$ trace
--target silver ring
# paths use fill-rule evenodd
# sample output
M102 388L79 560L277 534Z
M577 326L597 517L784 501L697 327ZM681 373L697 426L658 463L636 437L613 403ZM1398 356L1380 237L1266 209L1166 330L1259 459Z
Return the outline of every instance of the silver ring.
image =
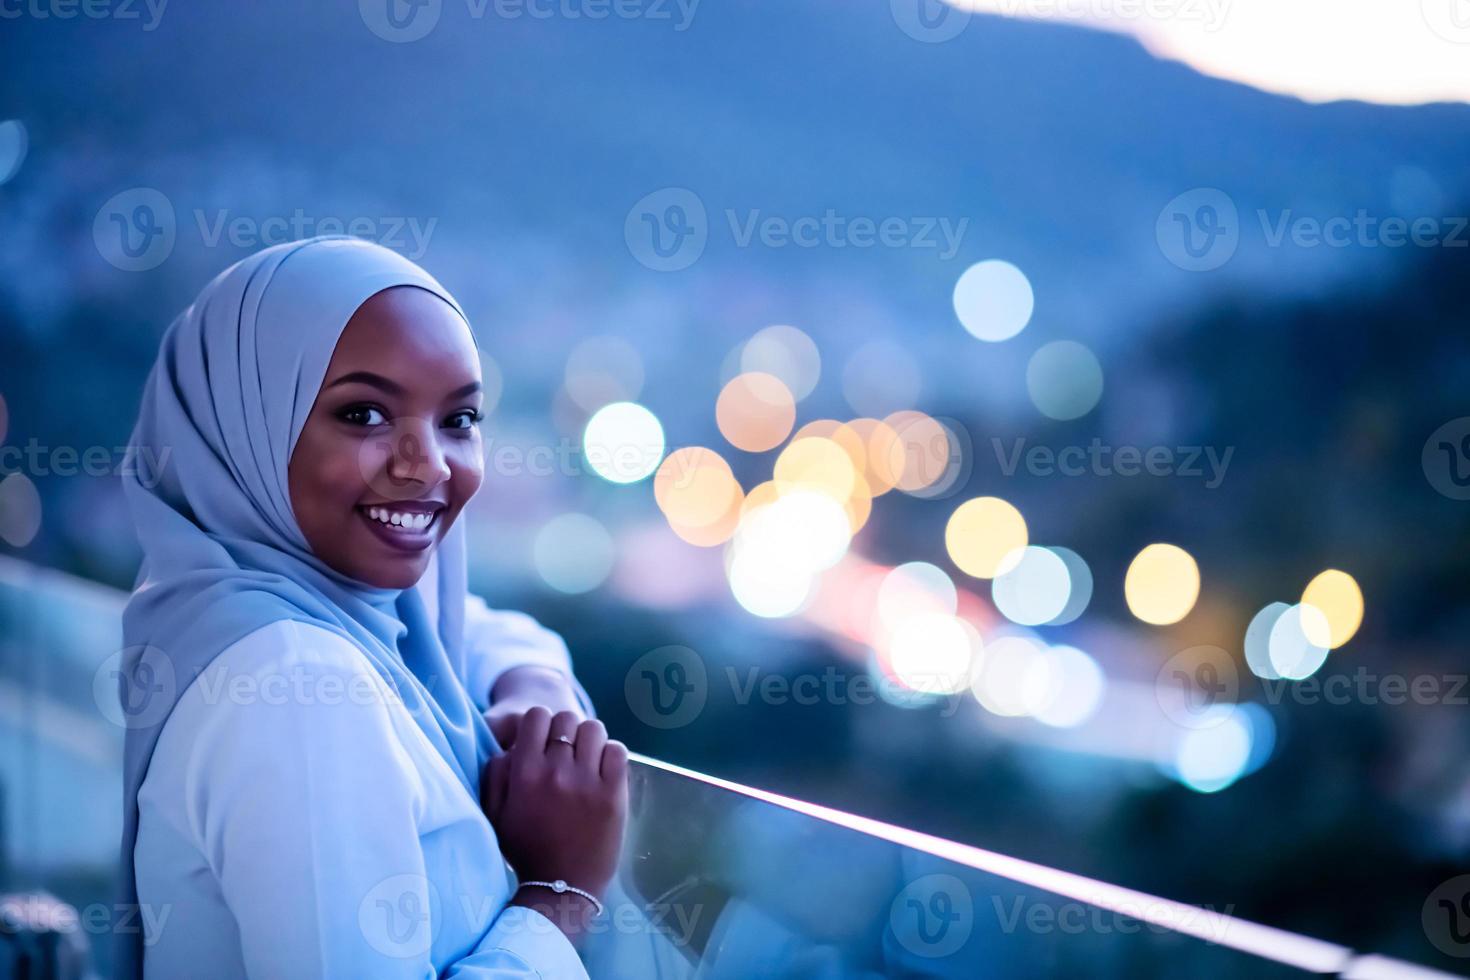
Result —
M574 740L564 735L554 736L553 741L563 743L569 746L574 746Z

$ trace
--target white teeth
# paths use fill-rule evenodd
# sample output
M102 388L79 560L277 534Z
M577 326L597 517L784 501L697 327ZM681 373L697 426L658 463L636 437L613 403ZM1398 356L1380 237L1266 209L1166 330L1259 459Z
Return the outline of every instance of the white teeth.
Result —
M381 507L369 507L367 511L368 516L377 521L392 526L396 526L415 531L424 530L434 521L435 513L421 513L393 512Z

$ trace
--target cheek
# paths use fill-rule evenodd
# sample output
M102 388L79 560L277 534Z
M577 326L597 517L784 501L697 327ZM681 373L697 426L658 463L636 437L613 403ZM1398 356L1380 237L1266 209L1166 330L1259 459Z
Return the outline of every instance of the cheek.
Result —
M314 515L313 524L338 520L361 496L365 486L359 440L333 436L319 436L300 445L292 460L293 477L292 484L293 506L297 509L299 518L303 517L302 510ZM295 472L300 467L301 479L295 479ZM307 499L297 500L298 493Z
M484 464L482 440L477 436L458 447L452 458L450 466L454 498L462 505L479 490L484 478Z

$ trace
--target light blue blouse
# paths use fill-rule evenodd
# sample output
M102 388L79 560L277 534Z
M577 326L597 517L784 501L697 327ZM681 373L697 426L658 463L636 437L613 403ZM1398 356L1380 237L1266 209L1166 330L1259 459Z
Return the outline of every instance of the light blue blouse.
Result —
M162 731L138 799L140 816L135 855L138 892L149 928L144 962L146 977L277 978L587 978L581 959L560 930L538 912L506 905L516 888L489 822L360 650L341 636L304 622L276 622L228 647L184 693ZM493 611L471 596L465 626L470 676L461 679L483 710L497 676L513 667L537 663L572 673L562 639L520 613Z

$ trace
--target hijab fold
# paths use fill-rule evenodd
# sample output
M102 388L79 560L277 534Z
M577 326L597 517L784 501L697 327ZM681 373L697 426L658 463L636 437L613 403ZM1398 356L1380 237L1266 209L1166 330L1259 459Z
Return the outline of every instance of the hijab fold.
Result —
M498 748L460 680L467 675L462 640L466 582L464 529L456 522L437 547L437 622L431 622L418 585L401 591L371 587L341 575L313 555L294 517L288 490L287 464L324 379L341 331L362 303L386 288L412 285L432 292L465 316L457 301L422 268L382 247L349 237L323 237L266 248L220 273L169 327L145 387L139 418L130 443L123 490L143 548L143 562L123 619L124 646L118 679L125 721L122 909L138 903L134 862L138 817L137 800L158 736L183 691L221 652L254 631L279 620L310 623L342 636L360 648L470 794L477 799L481 767ZM142 976L142 936L120 932L119 976ZM148 459L163 461L152 473L138 467Z

